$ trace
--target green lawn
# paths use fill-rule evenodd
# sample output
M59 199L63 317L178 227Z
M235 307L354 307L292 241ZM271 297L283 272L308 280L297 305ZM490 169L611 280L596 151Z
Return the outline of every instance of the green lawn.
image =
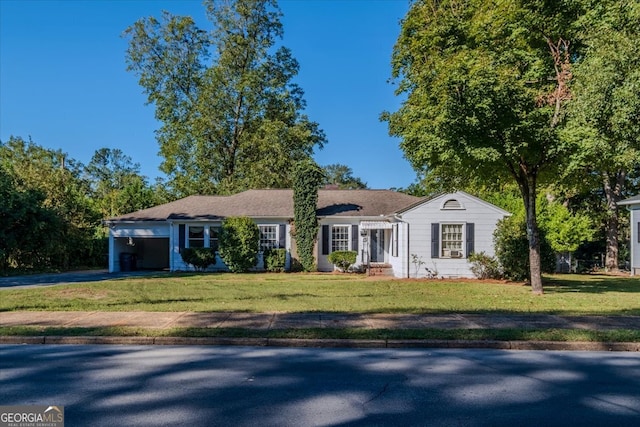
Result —
M627 329L602 331L569 329L393 329L323 328L299 329L280 329L262 330L238 328L198 328L194 327L162 329L111 326L99 327L46 327L20 326L4 327L0 326L0 336L79 336L83 337L102 336L135 337L182 337L269 338L310 339L396 340L464 340L527 341L640 342L640 331Z
M0 290L0 311L25 310L86 311L195 311L296 312L427 313L475 312L579 314L592 315L640 315L640 281L636 278L594 275L563 275L547 277L545 281L545 296L533 296L529 287L521 284L476 281L434 280L403 280L383 278L370 278L360 275L314 274L174 274L132 279L116 279L103 282L18 290Z

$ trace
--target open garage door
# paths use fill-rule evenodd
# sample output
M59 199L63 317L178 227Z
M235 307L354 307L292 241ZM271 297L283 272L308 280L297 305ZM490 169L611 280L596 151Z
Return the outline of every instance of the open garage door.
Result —
M159 237L120 237L114 239L115 246L114 250L115 271L152 270L160 270L169 269L169 238Z

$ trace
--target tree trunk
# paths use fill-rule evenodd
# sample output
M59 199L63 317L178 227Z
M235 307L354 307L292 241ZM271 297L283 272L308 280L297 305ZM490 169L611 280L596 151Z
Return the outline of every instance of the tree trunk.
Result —
M543 294L542 274L541 269L540 238L539 230L536 215L536 187L537 181L536 176L529 175L520 186L525 205L526 215L527 236L529 244L530 280L531 287L534 294L539 295Z
M625 171L619 171L611 175L605 172L603 175L603 189L605 194L607 206L606 233L605 267L607 271L617 271L619 268L618 261L619 245L618 236L619 214L617 203L622 199L622 189L626 176Z

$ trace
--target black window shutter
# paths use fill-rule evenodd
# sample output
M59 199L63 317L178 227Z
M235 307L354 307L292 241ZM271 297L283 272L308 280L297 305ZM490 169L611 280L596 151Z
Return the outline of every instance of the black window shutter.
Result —
M323 225L322 228L322 254L324 255L328 255L329 253L329 225Z
M640 243L640 222L638 222L637 227L638 243Z
M439 258L439 223L432 223L431 226L431 258Z
M392 227L392 256L397 257L398 255L398 238L399 240L398 231L398 224L393 224Z
M286 224L280 224L279 227L279 248L286 248Z
M357 252L359 248L358 249L359 235L359 228L357 224L353 224L352 226L351 245L351 250Z
M466 257L468 258L474 251L474 241L475 239L474 232L475 226L474 228L474 223L467 223L466 226Z
M179 246L180 252L184 247L185 249L185 239L186 229L185 224L180 224L179 227Z

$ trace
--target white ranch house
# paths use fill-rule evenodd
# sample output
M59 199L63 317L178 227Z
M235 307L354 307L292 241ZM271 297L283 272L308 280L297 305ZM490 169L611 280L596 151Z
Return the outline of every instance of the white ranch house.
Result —
M625 206L630 210L630 240L630 267L632 276L640 275L640 195L619 202L618 205Z
M469 253L481 251L493 256L493 233L498 222L510 214L494 205L461 191L423 199L389 190L319 190L317 213L320 227L317 239L316 258L319 271L331 272L335 267L327 260L332 251L352 250L357 252L357 264L401 278L434 276L441 277L473 277L468 260ZM113 218L105 221L109 228L109 272L116 272L128 269L163 269L173 271L187 271L193 268L183 262L179 251L186 247L217 247L219 230L224 219L231 216L246 216L252 218L259 227L261 235L260 248L285 248L287 252L287 268L296 252L295 241L291 235L294 212L292 190L274 189L270 190L251 190L229 196L191 196L173 202ZM224 263L219 257L210 271L226 270ZM264 268L259 254L258 270Z

